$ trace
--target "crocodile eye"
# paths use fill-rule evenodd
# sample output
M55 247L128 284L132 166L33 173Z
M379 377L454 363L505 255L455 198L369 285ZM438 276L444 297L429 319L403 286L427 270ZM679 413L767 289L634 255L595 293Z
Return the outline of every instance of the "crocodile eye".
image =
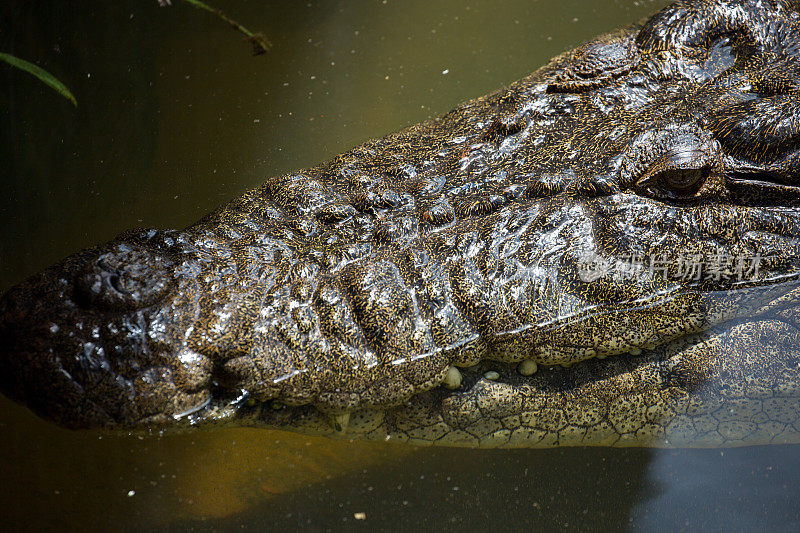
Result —
M647 170L635 181L637 191L656 199L675 201L693 201L706 198L715 192L719 192L718 173L713 171L718 168L718 163L701 144L697 143L695 139L684 136L673 146L663 150L661 154L650 163Z
M670 168L647 174L637 181L636 186L641 192L658 199L681 200L695 200L706 196L705 187L712 170L708 167L700 168Z
M659 177L664 184L676 192L692 194L699 188L708 176L710 169L705 168L701 169L678 169L661 173Z

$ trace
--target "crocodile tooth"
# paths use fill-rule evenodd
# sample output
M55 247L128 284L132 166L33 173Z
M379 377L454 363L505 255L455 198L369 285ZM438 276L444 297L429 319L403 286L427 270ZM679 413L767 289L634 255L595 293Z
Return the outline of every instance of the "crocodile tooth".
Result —
M528 376L535 374L538 370L538 366L536 362L531 359L528 359L521 362L518 367L518 371L521 375Z
M642 351L642 349L637 347L634 347L629 349L629 354L635 356L641 355Z
M350 419L350 412L346 413L340 414L335 414L329 415L329 421L336 432L343 433L345 432L349 423Z
M499 379L500 375L498 372L494 371L488 371L484 374L484 378L488 380L493 381Z
M452 389L450 390L459 388L462 382L462 375L460 371L454 366L449 367L442 383L445 388Z

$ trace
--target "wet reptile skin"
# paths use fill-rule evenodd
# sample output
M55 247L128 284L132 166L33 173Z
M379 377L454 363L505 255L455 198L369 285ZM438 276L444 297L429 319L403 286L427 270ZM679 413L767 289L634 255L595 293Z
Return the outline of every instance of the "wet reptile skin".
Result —
M6 292L0 303L0 390L62 426L118 429L259 426L353 438L447 445L536 447L566 445L716 446L800 441L800 2L784 1L686 1L671 5L641 24L593 40L504 89L466 103L443 116L365 144L314 168L276 177L182 231L135 231L71 257Z

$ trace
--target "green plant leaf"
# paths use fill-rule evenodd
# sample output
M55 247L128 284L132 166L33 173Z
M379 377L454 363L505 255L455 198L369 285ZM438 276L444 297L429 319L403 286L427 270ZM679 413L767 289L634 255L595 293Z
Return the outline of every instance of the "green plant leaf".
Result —
M36 77L41 81L53 89L71 102L75 106L77 106L77 101L67 87L51 74L38 66L9 54L0 53L0 60L4 61L14 67L27 72Z

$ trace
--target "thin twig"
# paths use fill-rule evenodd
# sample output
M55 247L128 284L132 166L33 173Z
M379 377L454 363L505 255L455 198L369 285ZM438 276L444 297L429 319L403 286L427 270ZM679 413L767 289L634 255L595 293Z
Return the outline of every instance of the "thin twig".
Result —
M195 7L209 12L215 15L222 20L227 23L237 31L243 34L253 47L253 51L254 55L260 55L265 53L271 46L270 41L261 33L254 33L226 15L225 13L218 9L214 8L199 0L183 0ZM170 0L159 0L160 5L170 5Z

